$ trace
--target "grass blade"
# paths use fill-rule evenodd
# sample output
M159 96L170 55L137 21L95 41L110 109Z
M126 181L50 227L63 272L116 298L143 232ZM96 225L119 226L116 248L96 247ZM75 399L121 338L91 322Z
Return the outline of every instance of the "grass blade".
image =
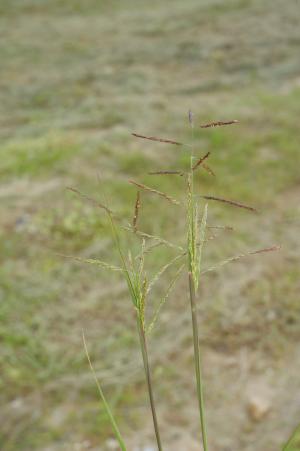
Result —
M84 332L82 329L82 337L85 351L89 365L95 381L96 385L107 415L111 424L113 430L116 438L122 451L126 451L126 447L123 439L114 417L108 403L107 402L100 384L93 366L90 358L85 338Z
M284 446L283 445L282 451L295 451L299 450L300 440L300 423L293 432L291 436ZM295 443L295 440L297 440L297 443ZM293 446L296 445L296 447Z

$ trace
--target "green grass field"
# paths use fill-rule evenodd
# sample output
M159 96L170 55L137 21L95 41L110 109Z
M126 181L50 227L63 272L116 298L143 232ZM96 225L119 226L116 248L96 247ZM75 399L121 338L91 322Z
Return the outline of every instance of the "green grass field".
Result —
M185 153L176 147L135 139L130 132L190 141L187 111L192 108L197 124L215 120L238 119L240 123L231 127L195 130L195 143L200 155L211 150L210 164L217 177L198 171L197 187L201 192L242 201L258 207L259 215L214 203L209 203L209 224L234 226L235 232L223 233L206 247L203 261L206 268L232 255L278 243L283 246L280 252L248 258L203 277L199 306L210 451L279 451L300 420L300 301L299 228L300 224L299 125L300 104L299 7L297 0L190 0L140 1L52 0L0 0L0 260L0 398L0 449L6 451L115 450L108 418L101 407L85 356L80 333L83 327L93 361L131 451L145 451L154 441L133 314L124 283L117 275L58 256L64 254L116 262L104 215L66 189L70 185L99 200L104 192L123 218L132 219L136 190L127 182L130 178L163 190L180 199L183 185L179 179L146 175L151 170L183 168L187 161ZM186 295L187 281L182 277L162 312L150 340L150 353L163 441L167 451L195 451L200 449L188 301ZM144 195L141 213L142 229L184 243L184 220L173 207L150 195ZM248 409L256 397L268 406L267 412L255 422ZM170 254L160 247L148 261L153 271L169 259ZM157 289L157 298L167 284L167 276ZM299 450L297 443L289 451Z

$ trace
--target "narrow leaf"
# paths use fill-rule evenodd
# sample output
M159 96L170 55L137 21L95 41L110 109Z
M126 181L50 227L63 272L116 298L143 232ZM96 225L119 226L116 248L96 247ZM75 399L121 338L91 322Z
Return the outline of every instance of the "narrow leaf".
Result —
M82 329L82 336L84 347L88 362L96 384L100 397L105 409L106 413L107 414L113 430L116 438L122 451L126 451L126 447L122 436L118 427L115 419L108 403L107 402L100 384L90 358L85 338L84 332Z

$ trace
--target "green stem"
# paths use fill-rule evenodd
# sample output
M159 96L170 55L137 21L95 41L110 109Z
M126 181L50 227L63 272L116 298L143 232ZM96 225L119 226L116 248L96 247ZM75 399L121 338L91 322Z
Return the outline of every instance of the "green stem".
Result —
M150 372L148 355L146 338L144 329L138 316L137 318L137 326L139 334L141 350L146 378L147 385L152 415L155 433L158 449L160 451L162 451L162 447L161 442L159 430L157 418L153 393L151 376Z
M205 418L205 411L202 380L201 367L200 351L199 346L199 339L198 326L196 314L196 301L195 288L193 278L191 272L189 272L189 284L190 296L191 310L192 322L193 334L194 354L195 370L197 389L197 394L199 406L201 429L202 433L202 437L203 447L204 451L208 451Z
M117 424L109 405L107 402L101 386L91 361L86 342L84 333L82 330L82 337L85 351L91 371L93 375L99 394L111 424L117 440L122 451L127 451L126 448L124 441Z

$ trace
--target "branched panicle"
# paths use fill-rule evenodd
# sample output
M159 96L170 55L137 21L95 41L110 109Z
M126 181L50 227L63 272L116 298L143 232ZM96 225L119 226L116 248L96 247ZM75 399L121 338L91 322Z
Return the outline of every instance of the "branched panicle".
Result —
M189 110L188 119L191 130L192 144L187 144L169 139L132 133L135 137L156 142L188 147L190 152L190 163L188 171L174 170L160 170L149 172L150 175L174 175L185 176L186 188L186 224L187 242L185 248L152 234L141 231L138 227L141 204L141 190L154 194L176 205L183 205L169 195L156 189L132 180L128 182L138 188L134 208L132 223L117 227L115 219L119 220L108 207L109 203L105 200L104 205L81 193L76 188L68 188L73 192L92 203L106 212L110 221L111 231L120 261L120 266L115 266L98 259L83 259L75 257L77 261L96 265L102 268L121 272L125 278L135 311L141 351L142 355L149 398L158 450L162 451L162 448L155 406L147 346L147 335L153 328L161 310L183 269L186 268L188 276L194 351L195 377L199 410L199 416L203 450L208 451L208 444L206 431L205 410L203 387L203 380L201 372L201 355L199 343L199 329L197 315L197 294L201 275L216 270L230 262L234 262L248 256L276 251L281 247L276 245L259 249L230 257L216 265L202 270L203 244L213 239L218 235L206 236L207 229L214 229L233 230L231 226L207 226L208 202L203 205L198 202L200 198L209 201L216 201L236 207L256 212L255 208L236 201L211 195L203 195L194 192L194 183L195 171L201 167L211 175L215 176L214 172L206 163L210 155L209 151L195 162L194 155L194 121L193 112ZM157 271L150 279L145 269L145 261L150 251L161 245L168 246L177 255ZM176 271L163 296L159 301L149 323L148 300L149 296L155 286L161 278L174 265ZM135 239L141 242L141 248L133 255L127 251L123 251L119 235L120 228L136 235ZM100 394L121 449L125 451L125 445L102 391L101 387L97 384ZM200 125L201 129L237 124L238 120L216 121ZM86 346L84 341L86 352L92 371L93 371Z
M205 236L207 217L207 204L205 205L200 225L198 229L199 215L199 207L195 204L191 209L189 220L188 242L189 260L190 271L192 275L196 292L199 285L199 280L201 264L203 246L206 241Z
M205 240L205 236L207 219L207 203L205 206L199 227L199 207L197 203L194 198L192 190L192 174L191 172L188 182L188 188L187 193L188 197L187 202L188 234L188 254L189 270L192 276L194 284L196 291L198 288L201 263L202 251Z

